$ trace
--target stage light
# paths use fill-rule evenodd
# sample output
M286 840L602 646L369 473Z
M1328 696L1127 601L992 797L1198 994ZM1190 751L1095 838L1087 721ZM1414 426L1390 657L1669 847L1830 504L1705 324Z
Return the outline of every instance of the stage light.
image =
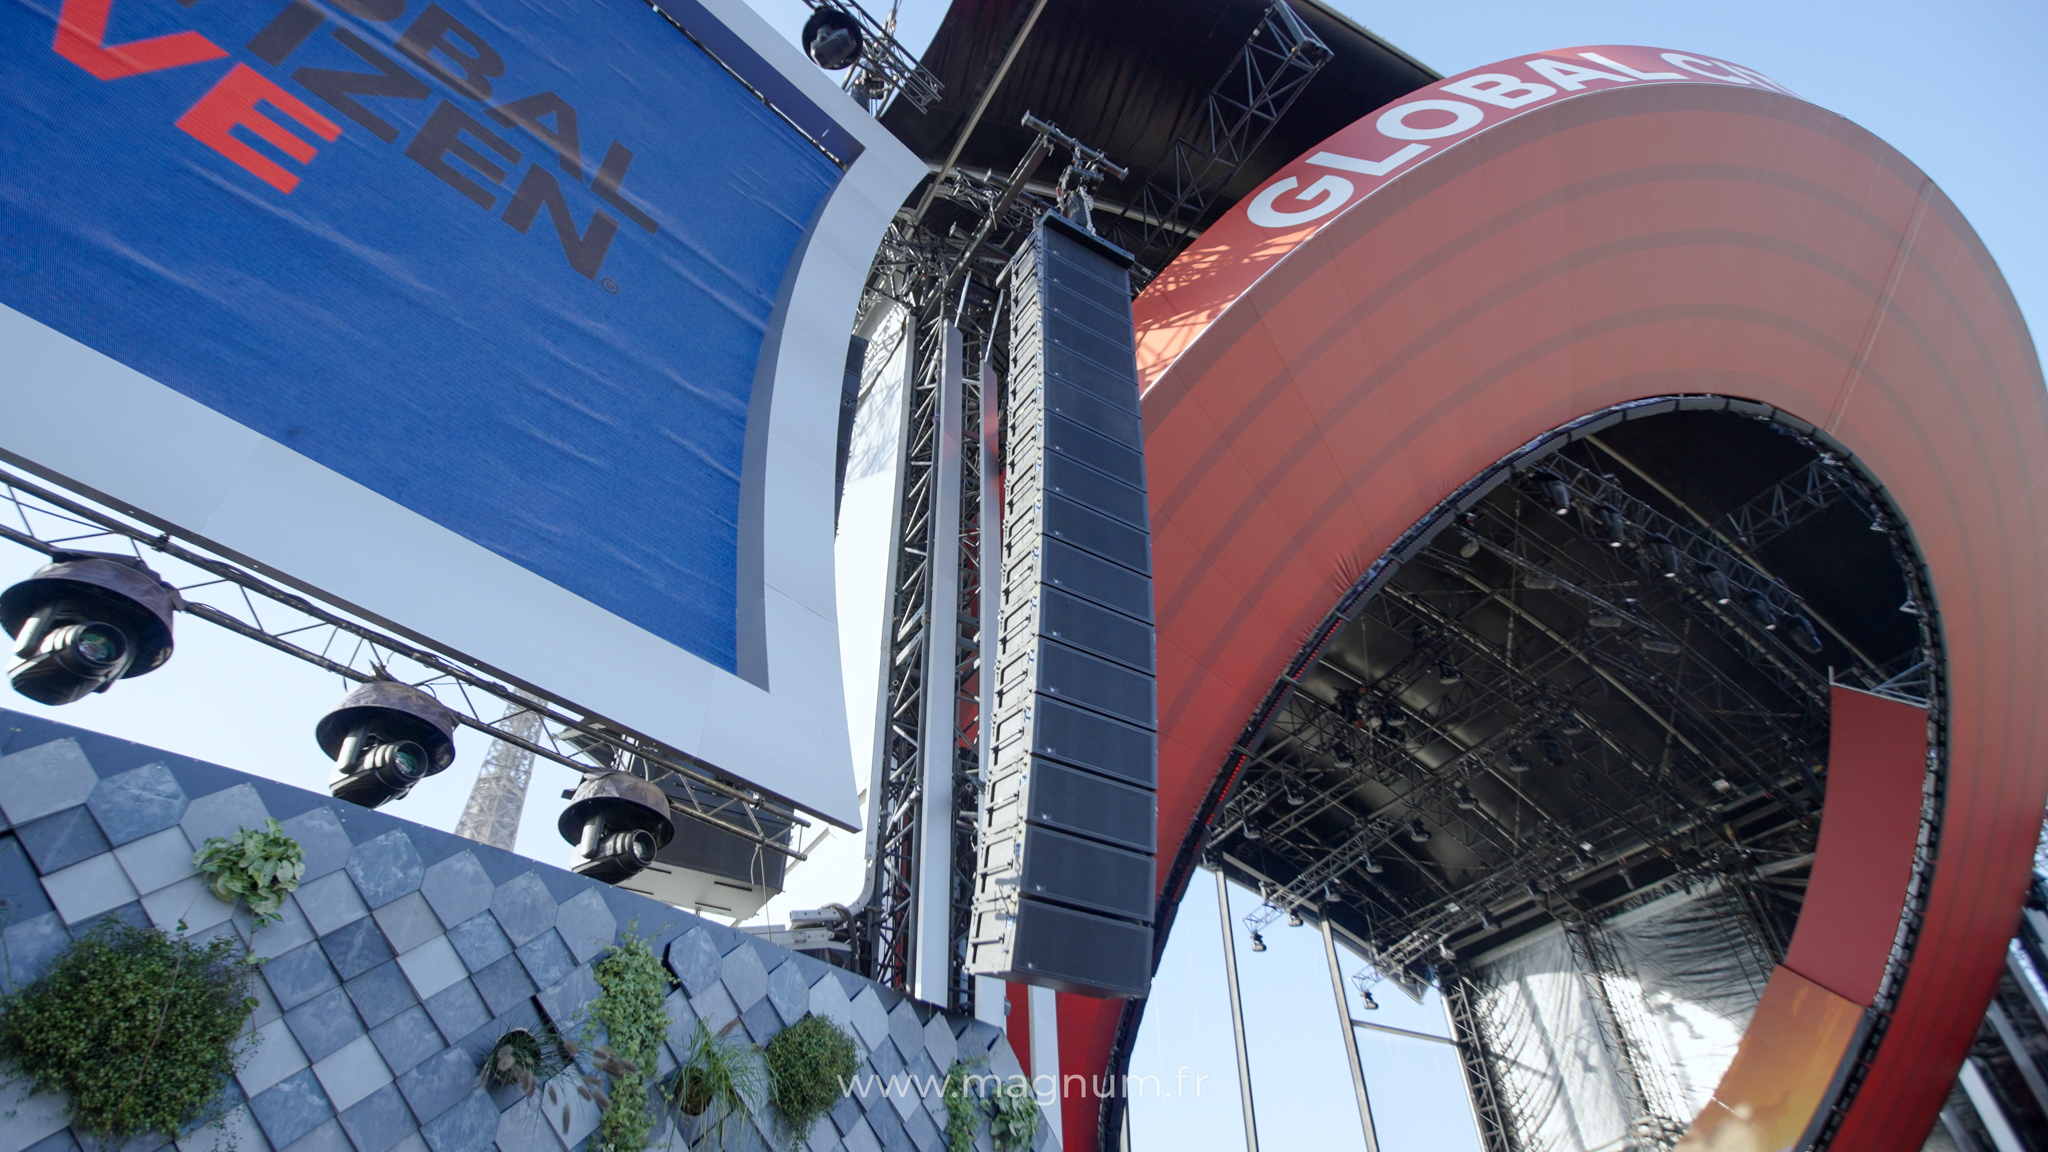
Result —
M1287 920L1288 926L1293 927L1298 927L1302 926L1304 922L1303 918L1297 909L1290 909L1288 913Z
M1479 801L1468 785L1459 784L1456 789L1456 803L1458 808L1465 810L1473 810L1479 808Z
M1431 837L1431 833L1421 820L1418 818L1411 820L1408 830L1408 836L1411 841L1417 843L1427 842Z
M1597 861L1587 845L1582 844L1575 846L1574 856L1577 863L1582 867L1590 867Z
M1463 559L1469 560L1475 557L1481 549L1481 544L1475 536L1466 533L1457 554Z
M1907 598L1898 610L1902 613L1917 617L1923 615L1923 610L1913 593L1909 591Z
M1262 838L1262 833L1257 826L1247 819L1242 825L1241 829L1244 839L1251 841L1256 841Z
M1537 746L1544 758L1554 765L1562 765L1566 760L1566 748L1560 739L1550 732L1546 731L1538 734L1536 741Z
M419 780L443 770L454 761L454 714L431 695L398 681L376 680L358 686L317 723L315 735L319 746L335 763L327 785L332 796L367 807L376 807L407 794Z
M1498 930L1500 926L1498 921L1487 912L1482 909L1479 920L1481 928L1488 931Z
M1745 602L1750 614L1763 624L1766 630L1776 630L1778 626L1778 615L1775 608L1766 596L1756 593L1749 596Z
M595 770L586 775L559 818L558 831L565 841L577 845L572 871L613 885L644 870L673 838L676 830L666 793L653 782L629 772Z
M1391 740L1399 737L1406 724L1406 718L1400 707L1389 705L1382 712L1380 718L1380 729L1387 734Z
M1448 936L1440 937L1438 944L1438 953L1440 958L1446 961L1456 960L1456 955L1449 945Z
M1643 639L1640 644L1644 651L1668 655L1676 655L1682 652L1681 646L1677 643L1670 640L1652 637Z
M1379 1009L1380 1005L1373 996L1370 990L1360 989L1361 1010L1374 1011Z
M1819 654L1822 650L1822 641L1811 621L1802 615L1793 614L1790 618L1790 634L1796 646L1810 654Z
M1267 946L1260 933L1253 930L1250 934L1250 947L1253 952L1261 953L1267 950Z
M1439 683L1444 686L1451 686L1461 683L1464 678L1462 670L1448 660L1440 660L1438 666L1438 675Z
M172 613L181 605L177 592L139 559L116 554L57 552L51 562L0 595L0 623L15 640L11 682L16 692L45 705L63 705L109 689L117 679L144 675L165 663L172 654Z
M1531 770L1532 766L1520 746L1509 749L1507 765L1509 771L1516 773L1525 773Z
M1619 510L1603 503L1595 509L1595 515L1604 528L1609 547L1619 549L1627 543L1627 520Z
M1675 544L1669 539L1661 535L1652 535L1646 539L1653 562L1663 577L1674 579L1679 575L1682 563L1680 554Z
M1572 491L1569 485L1560 477L1553 473L1544 472L1537 475L1538 486L1547 506L1560 516L1569 514L1572 504Z
M1323 885L1321 902L1326 905L1338 903L1340 898L1332 883L1328 882Z
M1732 601L1733 593L1725 573L1717 566L1710 564L1703 564L1697 569L1697 573L1709 594L1717 604L1726 605Z
M815 10L802 30L801 40L809 57L825 71L838 71L850 67L859 60L864 46L865 35L857 19L844 10L827 6Z
M1291 807L1298 807L1305 803L1305 797L1297 791L1293 783L1289 782L1285 787L1285 801Z
M1339 742L1334 748L1332 753L1333 759L1337 767L1347 769L1355 767L1357 758L1348 743Z
M1360 868L1368 874L1376 875L1384 873L1384 866L1377 862L1370 853L1363 853L1360 859Z

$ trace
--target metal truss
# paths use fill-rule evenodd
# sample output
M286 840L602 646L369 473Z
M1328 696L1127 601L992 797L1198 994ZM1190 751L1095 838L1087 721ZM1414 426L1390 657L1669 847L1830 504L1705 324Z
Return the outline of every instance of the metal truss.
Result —
M487 752L477 780L454 832L461 836L509 851L514 847L535 757L533 752L519 745L494 740ZM499 723L510 732L530 744L544 738L545 725L540 715L521 703L509 708Z
M1608 1056L1637 1147L1672 1148L1685 1131L1685 1101L1660 1060L1645 1050L1644 1042L1650 1033L1639 995L1627 987L1629 974L1615 953L1611 941L1593 916L1561 906L1556 910L1603 1047Z
M1176 134L1168 161L1147 178L1127 215L1109 228L1109 238L1136 255L1138 267L1133 270L1131 290L1138 293L1195 234L1226 187L1334 54L1283 0L1273 0L1236 57Z
M1475 1000L1478 991L1472 980L1460 966L1448 962L1438 967L1439 986L1470 1098L1483 1152L1521 1152L1512 1120L1514 1114L1512 1102L1504 1097L1510 1083L1500 1060L1490 1048Z
M896 21L894 6L886 22L877 20L854 0L806 0L812 9L832 9L851 15L861 26L865 40L858 64L850 69L841 87L872 114L879 114L893 95L899 94L923 113L943 94L943 84L908 50L893 37Z
M1823 452L1796 472L1725 515L1731 535L1747 549L1759 548L1836 504L1846 502L1854 504L1867 516L1875 518L1874 509L1846 465L1830 453Z
M671 809L797 861L805 854L761 826L761 812L808 827L789 805L728 777L714 767L600 715L590 713L534 684L511 683L457 655L407 640L284 587L194 543L180 543L172 534L0 470L0 512L12 523L0 524L0 538L46 554L73 550L128 551L146 560L179 590L184 613L357 683L380 679L400 680L430 693L453 712L458 723L491 737L499 748L545 759L581 772L596 770L622 754L637 772L655 781L678 776L686 786L669 790Z

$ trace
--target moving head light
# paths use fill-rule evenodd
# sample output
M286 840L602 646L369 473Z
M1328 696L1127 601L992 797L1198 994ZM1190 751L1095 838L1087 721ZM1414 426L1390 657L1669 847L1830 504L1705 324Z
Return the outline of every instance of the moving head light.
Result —
M115 680L145 674L164 664L172 655L172 613L182 605L178 593L143 562L132 556L84 552L54 552L52 562L0 594L0 623L15 640L11 683L17 692L46 705L64 705L109 689Z
M565 841L578 846L572 871L614 885L644 870L673 839L676 831L666 793L657 785L635 774L616 771L597 771L585 776L558 820L558 830Z
M316 727L316 742L336 764L327 786L335 798L374 808L406 795L419 780L446 769L454 760L454 714L431 695L396 681L375 680L356 687Z
M858 62L864 47L865 35L857 19L843 9L822 5L814 11L802 30L801 39L807 55L825 71L840 71Z

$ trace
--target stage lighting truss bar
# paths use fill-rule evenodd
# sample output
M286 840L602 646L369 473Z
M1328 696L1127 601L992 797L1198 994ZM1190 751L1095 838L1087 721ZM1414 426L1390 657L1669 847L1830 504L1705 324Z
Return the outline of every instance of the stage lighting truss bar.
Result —
M1476 987L1460 966L1446 964L1439 967L1439 987L1465 1079L1483 1152L1520 1152L1511 1118L1523 1114L1519 1100L1503 1097L1512 1090L1512 1082L1504 1075L1503 1062L1492 1050L1486 1038L1483 1023L1474 1002Z
M1754 551L1836 504L1844 502L1855 504L1867 519L1875 516L1875 511L1842 462L1829 453L1822 453L1797 471L1726 514L1730 534L1746 549Z
M1167 161L1147 177L1132 205L1119 211L1124 220L1109 232L1109 238L1138 257L1130 285L1135 295L1169 262L1203 221L1223 191L1313 79L1333 58L1332 52L1283 0L1272 0L1238 54L1175 135Z
M886 24L878 21L855 0L805 0L812 9L834 9L851 15L860 24L865 39L858 65L849 69L842 88L876 115L885 107L891 95L899 94L923 113L943 95L943 85L913 54L894 38L894 14ZM877 85L868 84L870 78L881 82Z
M580 709L530 686L510 686L455 658L406 641L341 614L228 561L176 542L172 537L0 469L0 497L20 527L0 524L0 537L45 554L77 548L111 551L123 545L155 564L164 556L195 570L200 577L179 585L184 613L358 683L380 678L401 680L431 693L452 711L458 722L508 746L582 772L604 767L569 743L570 735L633 758L651 780L675 775L696 786L669 797L672 810L800 862L806 854L767 835L755 814L760 810L809 828L792 808L728 779L716 769L609 720L580 713ZM520 714L540 717L538 737L530 738Z

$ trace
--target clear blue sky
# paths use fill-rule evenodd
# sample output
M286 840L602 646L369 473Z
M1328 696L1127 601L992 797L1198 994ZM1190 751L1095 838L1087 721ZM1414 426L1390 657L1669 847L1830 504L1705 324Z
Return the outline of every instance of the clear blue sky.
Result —
M2032 320L2048 323L2048 229L2041 222L2043 188L2048 185L2035 54L2048 40L2048 4L1973 2L1933 4L1731 0L1689 5L1650 2L1371 4L1340 0L1340 9L1446 75L1526 52L1579 44L1633 43L1700 51L1754 67L1883 137L1927 170L1976 225ZM323 787L326 765L311 739L311 722L346 689L338 680L192 621L181 626L178 660L159 673L63 710L46 710L11 694L0 703L312 787ZM1362 1149L1318 933L1275 925L1264 954L1251 954L1238 929L1261 1132L1266 1149ZM1212 878L1199 873L1158 980L1132 1071L1160 1076L1169 1093L1181 1065L1191 1069L1180 1098L1141 1102L1132 1110L1138 1148L1207 1150L1243 1147ZM1425 1042L1361 1038L1385 1152L1458 1152L1477 1147L1448 1050ZM424 785L395 812L442 827L452 826L484 747L464 732L457 769ZM569 772L542 766L519 849L561 863L568 853L549 825ZM1442 1032L1441 1013L1382 985L1379 1020L1423 1031ZM945 7L934 0L906 0L900 30L912 48L923 47ZM793 39L808 10L800 0L749 0ZM27 573L37 558L11 545L0 545L0 577ZM1252 901L1240 891L1233 920L1251 910Z

